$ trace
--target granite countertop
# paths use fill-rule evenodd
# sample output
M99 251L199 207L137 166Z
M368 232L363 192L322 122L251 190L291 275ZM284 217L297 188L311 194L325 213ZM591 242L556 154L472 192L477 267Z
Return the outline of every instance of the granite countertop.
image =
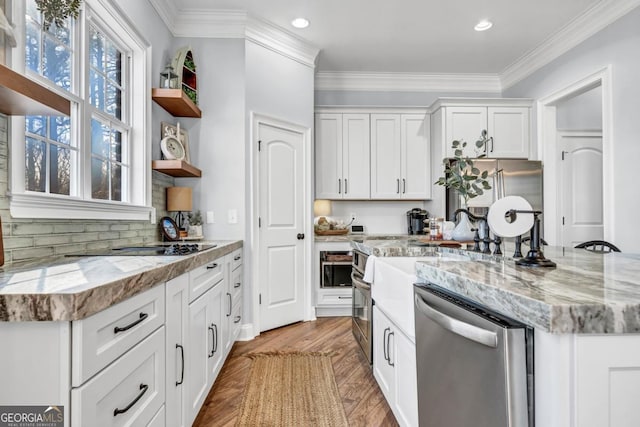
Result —
M347 242L369 240L373 239L380 240L402 240L412 238L423 237L427 236L408 235L394 234L395 235L381 234L357 234L335 235L324 236L322 235L314 235L314 242Z
M402 240L394 241L366 240L352 244L356 249L378 256L422 256L442 252L443 257L425 257L415 264L419 280L428 281L544 331L554 333L640 333L640 256L620 253L598 254L579 249L544 246L545 256L558 264L556 268L530 268L517 266L510 256L485 255L457 249L422 246L413 246L411 241ZM446 253L469 256L468 260L453 260L447 258ZM505 253L512 254L511 246L507 245Z
M0 272L0 321L67 321L85 318L141 292L230 253L243 246L243 241L215 241L216 247L190 255L178 256L108 256L62 257L36 261L6 268Z

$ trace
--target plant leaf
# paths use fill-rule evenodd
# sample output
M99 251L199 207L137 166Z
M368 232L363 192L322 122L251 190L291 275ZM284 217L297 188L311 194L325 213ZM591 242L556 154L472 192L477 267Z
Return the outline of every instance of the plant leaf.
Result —
M488 171L484 170L486 171L483 171L481 175L480 175L482 179L486 179L488 176Z
M476 175L480 175L480 173L481 173L479 169L475 167L472 167L471 172L472 170L472 173Z

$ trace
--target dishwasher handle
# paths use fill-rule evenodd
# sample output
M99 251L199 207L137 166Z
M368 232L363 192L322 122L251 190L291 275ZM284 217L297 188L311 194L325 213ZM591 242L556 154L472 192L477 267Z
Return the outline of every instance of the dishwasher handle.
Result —
M493 348L497 348L498 338L495 332L489 331L453 318L438 311L427 304L417 293L414 298L416 308L427 317L445 329L451 332L475 342Z
M370 285L365 282L361 280L361 278L356 275L352 272L351 277L353 285L357 288L358 288L362 289L366 291L370 291L371 289L371 285Z

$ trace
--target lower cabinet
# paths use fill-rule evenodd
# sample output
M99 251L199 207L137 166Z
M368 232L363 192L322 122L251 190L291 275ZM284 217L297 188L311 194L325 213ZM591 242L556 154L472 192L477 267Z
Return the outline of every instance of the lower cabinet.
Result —
M418 426L417 394L417 382L415 345L384 313L374 306L373 321L373 366L374 376L395 416L401 426Z

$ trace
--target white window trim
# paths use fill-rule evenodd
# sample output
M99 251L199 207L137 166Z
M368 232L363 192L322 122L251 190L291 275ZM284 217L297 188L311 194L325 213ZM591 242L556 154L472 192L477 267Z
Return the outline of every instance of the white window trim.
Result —
M131 172L128 191L130 201L127 203L56 195L25 191L25 144L24 137L25 117L13 116L10 121L11 136L10 141L10 213L13 218L134 220L147 221L151 219L152 211L151 135L151 72L152 68L151 47L141 34L135 30L135 26L120 8L108 0L85 0L83 7L92 9L104 23L116 22L124 28L124 35L133 42L135 53L131 59L131 69L140 69L145 66L146 73L136 73L130 76L129 83L132 89L130 104L128 110L133 138L130 142L130 158ZM25 74L24 59L24 35L22 31L17 31L16 36L19 48L13 50L12 62L16 71ZM13 22L24 22L24 8L20 6L14 8ZM87 190L86 174L82 174L77 178L83 181L85 195ZM82 41L77 49L85 49ZM80 170L87 165L80 162ZM72 114L84 114L84 112L72 112Z

